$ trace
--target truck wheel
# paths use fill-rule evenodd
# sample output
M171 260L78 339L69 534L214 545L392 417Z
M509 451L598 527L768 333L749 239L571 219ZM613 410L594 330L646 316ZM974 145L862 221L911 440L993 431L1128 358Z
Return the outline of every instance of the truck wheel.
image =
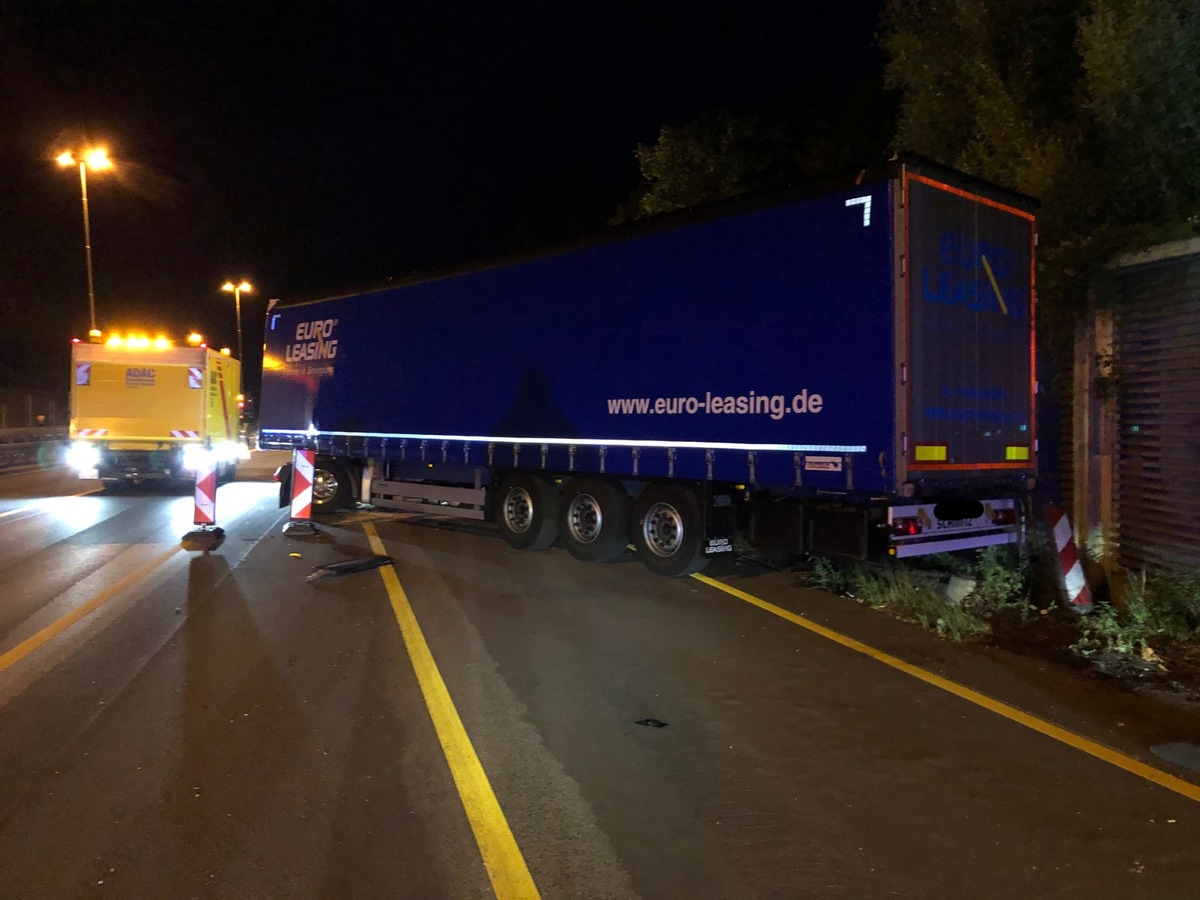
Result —
M314 464L314 474L312 507L314 512L331 512L352 507L353 503L353 494L350 475L345 466L331 458L316 457Z
M498 492L495 519L504 540L514 549L525 550L543 550L552 545L557 535L557 513L559 497L556 486L543 478L522 474L512 474L503 479Z
M632 539L643 564L653 573L669 577L685 576L700 571L709 560L702 555L703 533L703 518L698 500L693 492L677 485L653 484L644 490L634 506Z
M559 504L559 533L563 544L571 555L584 562L611 562L623 554L628 541L631 504L626 493L619 485L598 479L578 478L569 482L562 492Z

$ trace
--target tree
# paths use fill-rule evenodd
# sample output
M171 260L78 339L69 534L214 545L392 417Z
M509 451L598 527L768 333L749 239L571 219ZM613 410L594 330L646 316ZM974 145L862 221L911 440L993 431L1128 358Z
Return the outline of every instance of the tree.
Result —
M725 110L707 112L690 124L662 126L654 145L638 145L634 151L644 182L612 218L614 223L698 205L764 188L782 179L793 150L790 139L782 127L766 125L755 116L740 116Z
M1168 223L1195 215L1200 194L1200 66L1200 7L1192 0L1098 0L1092 13L1081 21L1077 44L1086 74L1084 104L1110 168L1110 182L1115 186L1120 213L1129 220Z
M878 77L848 84L835 112L822 118L812 113L801 119L768 122L757 116L722 110L706 112L691 124L663 126L653 146L639 145L634 152L644 181L610 220L614 224L681 208L688 208L727 198L814 180L819 177L848 172L883 159L894 130L895 112L893 98L884 91Z
M1097 270L1115 255L1185 231L1200 199L1200 170L1194 165L1200 143L1200 11L1191 0L1011 0L1003 5L980 0L890 0L884 14L885 83L901 95L895 148L911 150L1041 199L1039 283L1046 337L1061 339L1085 304L1086 290Z

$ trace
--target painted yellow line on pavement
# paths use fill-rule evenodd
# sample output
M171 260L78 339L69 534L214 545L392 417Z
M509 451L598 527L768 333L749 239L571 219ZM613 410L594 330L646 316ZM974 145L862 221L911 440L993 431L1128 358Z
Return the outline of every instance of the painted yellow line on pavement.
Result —
M498 900L537 900L540 895L488 779L470 741L394 568L389 565L379 569L413 667L495 893ZM388 555L373 524L363 523L374 554Z
M1200 786L1144 763L1134 758L999 701L813 622L766 601L703 575L695 574L693 578L854 651L858 652L886 665L1121 769L1192 800L1200 802Z
M0 673L6 670L132 585L163 564L183 548L175 546L138 569L122 578L107 589L73 610L5 653L0 656Z

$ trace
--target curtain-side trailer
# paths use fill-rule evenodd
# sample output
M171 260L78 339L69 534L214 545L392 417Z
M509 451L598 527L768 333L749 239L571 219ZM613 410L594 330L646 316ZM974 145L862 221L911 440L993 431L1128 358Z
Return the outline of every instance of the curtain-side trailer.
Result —
M267 316L259 444L268 447L316 450L315 507L329 509L363 503L489 520L513 548L539 549L558 544L583 561L610 561L632 544L649 569L669 576L690 573L745 542L798 554L903 557L1016 542L1036 470L1037 437L1034 416L1034 202L916 158L905 158L821 192L724 204L615 232L593 243L335 298L272 307Z

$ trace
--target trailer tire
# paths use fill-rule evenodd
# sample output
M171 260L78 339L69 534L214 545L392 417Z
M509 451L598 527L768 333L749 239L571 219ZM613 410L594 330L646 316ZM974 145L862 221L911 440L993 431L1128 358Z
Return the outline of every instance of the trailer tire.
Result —
M641 561L652 573L668 577L681 577L701 571L709 560L702 555L704 531L702 511L695 492L675 484L652 484L643 491L634 504L632 538Z
M353 493L350 474L346 466L331 457L316 456L314 463L312 509L314 513L325 513L351 508L353 504Z
M571 555L580 561L604 563L613 561L624 553L629 537L631 503L623 488L618 484L596 478L578 478L571 480L562 491L559 502L559 534L562 543Z
M501 480L495 511L495 520L502 536L509 546L519 550L544 550L551 546L557 537L558 509L559 498L556 486L548 480L536 476L514 473Z

